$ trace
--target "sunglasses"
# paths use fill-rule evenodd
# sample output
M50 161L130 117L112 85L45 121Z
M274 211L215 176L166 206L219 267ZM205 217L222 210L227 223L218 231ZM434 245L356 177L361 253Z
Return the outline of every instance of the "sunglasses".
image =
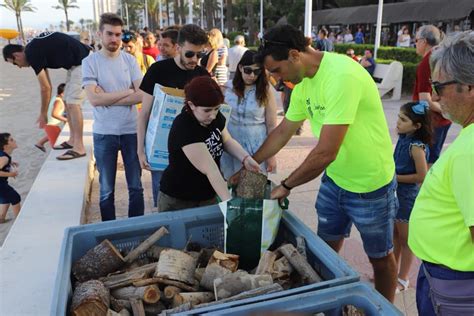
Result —
M264 49L269 47L270 46L288 46L289 44L284 42L269 40L262 38L260 41L260 47Z
M248 75L252 74L252 72L255 76L259 76L261 74L262 70L263 69L258 68L256 69L249 67L244 67L242 68L244 73Z
M123 34L122 37L122 41L127 42L131 41L132 40L136 39L135 36L136 35L130 34Z
M207 54L204 52L198 52L190 51L186 51L184 54L185 57L188 58L194 58L192 57L197 56L198 59L203 57Z
M432 91L436 93L439 96L441 96L443 90L446 86L454 84L458 84L459 82L455 80L451 80L445 82L431 81L431 83Z

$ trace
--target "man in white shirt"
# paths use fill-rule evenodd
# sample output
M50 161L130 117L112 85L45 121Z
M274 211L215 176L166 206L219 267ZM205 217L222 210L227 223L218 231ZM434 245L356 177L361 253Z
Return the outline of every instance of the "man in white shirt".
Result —
M237 66L244 53L249 49L245 47L245 40L244 36L240 35L237 35L234 40L235 46L234 46L228 50L228 66L230 74L230 78L229 79L233 80L236 70Z

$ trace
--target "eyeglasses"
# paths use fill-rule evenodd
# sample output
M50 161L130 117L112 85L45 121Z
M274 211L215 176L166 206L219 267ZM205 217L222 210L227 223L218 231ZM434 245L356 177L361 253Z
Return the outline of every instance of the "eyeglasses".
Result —
M432 81L431 82L432 91L436 93L440 97L443 90L446 86L454 84L458 84L459 82L455 80L452 80L444 82Z
M242 68L244 73L248 75L252 74L252 72L255 76L259 76L261 74L262 70L263 69L257 68L255 69L247 66Z
M415 43L417 43L422 40L424 40L424 38L416 38L415 41Z
M203 57L207 54L204 52L198 52L190 51L186 51L184 54L185 57L188 58L194 58L192 57L197 56L198 59Z
M266 39L262 37L260 41L260 47L263 48L268 48L268 47L273 45L280 46L289 46L289 44L284 42L269 40Z

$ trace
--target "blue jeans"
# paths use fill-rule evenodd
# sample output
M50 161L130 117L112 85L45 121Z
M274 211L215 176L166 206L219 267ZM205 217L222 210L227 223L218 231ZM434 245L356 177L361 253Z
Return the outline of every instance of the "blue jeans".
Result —
M158 196L160 191L160 184L161 178L163 174L163 171L151 171L152 185L152 191L153 195L154 207L157 207Z
M144 201L143 190L141 182L141 169L137 153L137 138L136 134L119 135L106 135L93 133L94 147L94 153L99 174L100 194L100 209L103 222L104 221L116 219L114 200L115 184L117 165L118 152L121 151L129 194L129 203L128 216L131 217L139 216L144 214Z
M445 126L437 127L434 130L434 134L433 145L430 146L429 156L428 161L429 164L432 164L436 162L440 155L443 148L444 143L446 139L448 131L451 125L451 124Z
M397 182L395 178L388 184L374 191L367 193L355 193L342 189L337 184L324 173L316 203L318 219L318 234L324 241L337 241L349 236L352 224L353 223L360 232L363 243L364 249L369 258L374 258L374 259L386 257L393 249L393 237L394 219L398 206L398 201L396 195Z
M424 261L420 267L420 268L417 280L416 297L417 308L419 315L428 316L436 316L433 305L430 295L430 286L423 270L423 264L430 275L434 278L445 280L468 280L472 279L472 282L474 282L474 272L467 272L457 271L445 268L441 266Z

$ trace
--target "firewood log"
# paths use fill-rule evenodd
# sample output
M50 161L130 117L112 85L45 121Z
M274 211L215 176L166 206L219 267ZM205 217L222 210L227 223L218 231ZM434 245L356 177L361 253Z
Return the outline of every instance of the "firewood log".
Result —
M276 254L270 251L265 251L263 255L261 257L258 264L255 274L259 275L264 274L271 274L273 269L273 265L276 259Z
M197 305L202 303L206 303L214 300L214 294L211 292L200 292L186 293L182 292L184 293L179 293L174 296L172 305L173 307L177 307L181 305L189 302L192 306Z
M110 277L109 276L107 280L101 280L107 288L112 289L128 286L132 284L133 282L146 278L147 273L144 271L140 271L138 272L128 272L123 274L115 275Z
M214 293L217 300L224 298L230 297L246 291L264 286L273 284L273 278L269 275L253 275L249 274L245 271L240 270L238 271L224 276L220 278L217 278L214 282Z
M78 281L82 282L93 279L97 279L117 270L124 264L124 259L120 253L110 241L106 239L96 246L88 251L85 255L75 262L72 268L72 272Z
M71 307L73 316L86 316L91 315L104 316L106 315L110 305L110 295L109 290L105 287L103 283L97 280L91 280L79 284L76 288L73 294L72 301L72 305Z
M112 308L115 312L119 312L124 309L131 310L131 306L129 300L117 299L112 296L110 296L110 302L111 310Z
M283 256L277 260L273 263L272 272L272 276L274 279L289 278L290 275L294 270L293 266L290 263L287 258Z
M212 291L214 288L214 280L216 279L232 273L232 271L219 265L217 262L213 262L215 263L208 264L200 282L200 286L204 288L205 289Z
M166 309L165 305L159 301L160 302L158 302L154 304L144 304L144 308L145 312L146 315L155 316L162 312L162 311Z
M189 301L188 303L183 304L175 308L165 310L160 313L159 316L164 316L171 315L177 313L188 311L192 309L192 305Z
M223 253L219 251L216 250L211 257L208 264L216 263L232 272L238 271L237 270L239 262L239 256L234 254Z
M169 247L164 247L153 245L146 251L146 256L149 258L155 259L156 261L159 260L161 252L166 249L169 249Z
M265 199L265 190L267 182L267 176L261 173L257 172L250 171L243 169L240 173L239 181L236 188L236 196L242 198Z
M142 300L138 299L130 299L130 303L132 308L133 316L145 316L145 312Z
M305 238L301 236L297 236L296 238L296 242L297 246L296 248L299 253L307 260L306 247L306 243Z
M196 265L196 260L191 256L182 251L171 249L167 249L162 252L156 268L155 277L161 277L166 279L179 281L188 284L194 284L194 276Z
M322 281L321 277L317 274L311 266L306 260L296 249L292 244L287 244L280 247L279 250L288 260L295 269L302 277L304 281L310 284L320 282Z
M107 312L107 316L131 316L130 312L126 309L125 308L118 312L113 311L115 310L109 309Z
M115 298L120 299L139 299L144 301L144 302L152 304L157 302L160 298L160 292L159 288L155 285L147 285L149 286L137 287L133 286L115 289L111 293Z
M165 235L169 233L167 229L164 227L162 227L159 229L149 237L136 248L131 251L124 259L124 261L128 263L131 262L137 258L143 253L147 251L152 245Z
M206 268L196 268L195 273L195 279L196 281L201 282L203 276Z
M139 287L139 286L143 286L153 284L172 285L182 289L189 292L194 292L198 291L198 286L197 284L189 285L182 282L178 281L171 280L158 277L154 277L152 278L146 279L138 281L133 283L133 285Z
M165 298L169 300L173 299L173 297L177 294L182 292L182 289L178 288L179 287L168 285L170 286L166 286L163 291L164 295Z

